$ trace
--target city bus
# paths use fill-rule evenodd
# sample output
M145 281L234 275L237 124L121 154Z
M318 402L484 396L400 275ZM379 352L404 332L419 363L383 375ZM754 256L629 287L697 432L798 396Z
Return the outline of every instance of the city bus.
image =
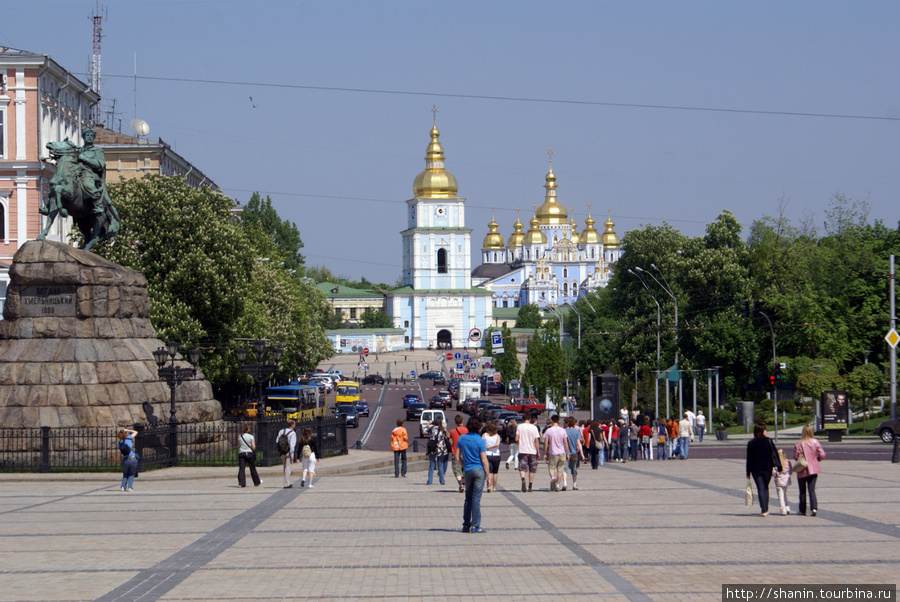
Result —
M344 404L353 404L355 406L360 400L360 384L355 381L339 381L336 386L336 395L335 402L337 405Z
M299 420L306 420L318 415L325 416L325 404L320 394L320 388L316 385L308 385L293 384L282 386L266 388L266 416L282 416Z

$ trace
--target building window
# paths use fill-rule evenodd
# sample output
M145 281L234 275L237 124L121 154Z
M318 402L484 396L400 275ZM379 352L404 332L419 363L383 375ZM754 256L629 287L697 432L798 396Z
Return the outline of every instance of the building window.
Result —
M6 158L5 143L5 110L0 110L0 158Z
M410 341L409 336L405 336L404 338L404 342L407 343L411 342Z
M564 296L568 296L568 284L569 283L565 282L563 284L563 294Z
M437 254L437 272L440 274L446 274L448 270L447 265L447 251L444 249L438 249Z
M572 287L572 292L573 296L577 297L578 295L578 287L577 282L573 282Z
M503 307L506 308L508 307L508 300L504 299L503 302Z
M356 319L357 315L357 313L356 308L350 308L350 319Z
M342 317L342 309L340 308L335 308L335 313L338 317Z
M407 320L405 321L404 322L404 328L409 328L409 321Z
M0 240L6 240L6 208L4 203L0 203Z
M563 278L567 278L568 276L568 272L567 268L563 268Z

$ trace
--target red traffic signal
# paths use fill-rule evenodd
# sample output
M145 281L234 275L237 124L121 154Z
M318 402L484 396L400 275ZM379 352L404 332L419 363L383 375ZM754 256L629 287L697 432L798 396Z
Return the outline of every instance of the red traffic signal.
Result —
M774 375L770 375L770 385L773 387L775 387L776 381L776 376Z

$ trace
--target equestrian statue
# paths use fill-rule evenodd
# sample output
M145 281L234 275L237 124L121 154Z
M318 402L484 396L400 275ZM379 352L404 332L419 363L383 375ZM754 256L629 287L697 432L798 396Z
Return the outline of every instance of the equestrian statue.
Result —
M87 251L97 242L110 238L118 232L120 223L118 214L108 195L105 179L105 157L102 149L94 146L95 130L88 126L81 131L86 145L78 147L68 139L60 142L48 142L46 146L57 165L57 170L50 182L47 205L40 208L38 212L49 217L37 240L44 240L58 214L64 217L71 216L84 237L83 249Z

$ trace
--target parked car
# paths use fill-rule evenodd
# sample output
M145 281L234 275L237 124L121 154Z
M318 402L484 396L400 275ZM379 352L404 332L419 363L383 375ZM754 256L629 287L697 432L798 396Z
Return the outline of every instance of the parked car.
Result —
M406 394L403 400L403 408L407 408L411 403L421 403L421 397L417 394Z
M433 386L441 386L446 384L446 381L443 375L440 375L433 378Z
M501 383L496 382L492 381L483 381L481 387L483 395L500 395L505 394L505 386Z
M377 384L380 385L384 385L385 383L383 376L376 374L370 374L362 379L361 384L366 385L373 385Z
M420 402L415 402L409 404L406 409L406 420L409 421L414 420L418 420L426 409L425 404Z
M439 376L443 376L443 372L435 370L430 371L424 372L418 375L418 378L423 379L433 379Z
M348 427L359 427L359 417L354 404L340 404L335 407L334 414L337 417L344 416Z
M494 410L502 410L501 406L493 403L486 403L479 407L477 416L482 423L486 423L490 417L490 413Z
M424 437L428 435L429 428L434 419L440 418L446 426L446 418L442 410L426 410L422 412L419 421L419 436Z
M232 416L251 418L257 417L258 411L258 402L244 402L239 407L231 408L230 412Z
M881 440L887 443L892 443L896 433L900 437L900 419L892 420L881 422L876 429L876 433Z
M331 376L335 382L345 380L342 371L334 369L332 370L328 370L325 374Z
M364 416L368 417L370 414L368 403L364 400L356 401L356 409L359 416Z

